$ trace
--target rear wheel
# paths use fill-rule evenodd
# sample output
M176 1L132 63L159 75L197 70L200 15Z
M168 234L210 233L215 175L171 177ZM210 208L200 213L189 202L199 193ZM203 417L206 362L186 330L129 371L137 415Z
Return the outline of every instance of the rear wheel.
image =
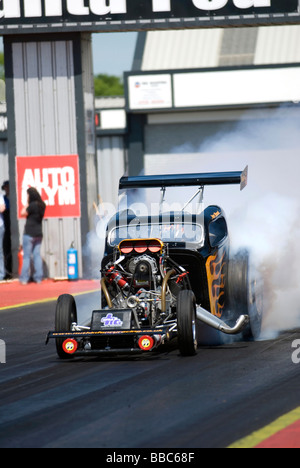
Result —
M230 309L233 311L236 318L242 314L249 315L250 321L248 327L244 330L243 335L246 338L259 338L261 331L263 315L263 279L257 270L251 265L249 252L244 250L237 253L234 258L229 261L229 273L228 271L229 280L228 290L229 290Z
M177 303L177 319L178 341L180 353L184 356L192 356L196 354L198 345L197 341L196 320L196 302L195 297L193 292L189 290L184 290L179 293Z
M73 296L69 295L63 295L58 298L56 309L55 322L55 331L60 332L70 332L72 327L72 323L77 323L77 309L75 300ZM64 339L58 338L56 340L56 347L58 356L62 359L70 359L70 355L64 352L63 347Z

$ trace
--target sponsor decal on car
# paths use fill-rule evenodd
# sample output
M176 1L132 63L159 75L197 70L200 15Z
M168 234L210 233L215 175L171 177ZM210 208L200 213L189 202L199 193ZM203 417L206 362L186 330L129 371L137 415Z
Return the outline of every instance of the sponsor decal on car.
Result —
M78 344L76 340L72 339L66 339L63 344L63 349L66 354L73 354L77 351L78 347Z
M103 322L104 327L114 327L112 328L118 327L122 327L124 322L117 317L114 317L112 313L108 313L106 316L101 319L102 324Z

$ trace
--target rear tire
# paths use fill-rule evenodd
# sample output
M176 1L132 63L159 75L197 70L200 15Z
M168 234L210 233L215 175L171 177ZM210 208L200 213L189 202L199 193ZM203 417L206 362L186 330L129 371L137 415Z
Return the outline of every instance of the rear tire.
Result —
M177 319L178 341L179 349L182 356L193 356L196 354L198 345L197 338L196 315L196 302L195 297L193 292L189 290L184 290L179 293L177 301Z
M55 332L71 332L72 323L77 323L77 309L75 300L73 296L65 294L59 297L57 302L55 320ZM57 353L60 359L69 359L73 357L64 352L63 348L63 344L66 339L56 338L56 345Z
M229 263L229 269L228 273L229 279L228 292L229 290L230 309L234 314L234 318L236 319L241 315L249 315L250 322L243 332L243 337L249 339L258 339L261 333L263 314L263 280L261 276L251 265L249 252L246 250L240 250Z

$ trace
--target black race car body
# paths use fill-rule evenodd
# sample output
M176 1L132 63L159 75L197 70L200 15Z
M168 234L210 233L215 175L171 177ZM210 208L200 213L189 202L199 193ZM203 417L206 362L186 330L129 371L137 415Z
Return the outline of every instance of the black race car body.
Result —
M261 298L257 280L250 272L249 252L239 251L235 256L231 256L227 222L222 208L216 205L192 214L184 209L180 212L162 212L155 216L138 216L131 210L120 211L108 224L106 240L106 252L102 264L101 294L102 304L101 310L93 311L90 323L85 327L78 325L75 300L70 296L64 295L59 298L56 313L56 331L49 333L48 338L56 338L58 357L65 358L80 355L115 353L144 353L158 348L172 339L177 337L180 354L187 356L195 354L199 343L200 328L205 326L226 334L237 334L242 332L250 337L259 335L262 317ZM162 188L163 194L168 187L198 186L196 194L202 201L204 186L209 185L240 184L243 189L247 182L247 168L244 172L178 175L123 178L120 182L120 189Z

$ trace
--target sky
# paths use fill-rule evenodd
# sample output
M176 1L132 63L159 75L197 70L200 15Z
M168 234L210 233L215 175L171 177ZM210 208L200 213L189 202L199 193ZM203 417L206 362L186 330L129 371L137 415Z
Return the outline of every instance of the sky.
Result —
M124 71L130 71L132 66L138 33L136 32L127 32L123 33L100 33L92 35L93 47L94 75L102 74L108 74L122 77ZM0 51L3 51L3 41L1 36L0 39Z
M138 33L134 32L128 32L124 33L101 33L92 35L93 47L94 75L102 74L106 74L118 76L123 76L123 71L130 71L131 69L134 56L136 42Z

